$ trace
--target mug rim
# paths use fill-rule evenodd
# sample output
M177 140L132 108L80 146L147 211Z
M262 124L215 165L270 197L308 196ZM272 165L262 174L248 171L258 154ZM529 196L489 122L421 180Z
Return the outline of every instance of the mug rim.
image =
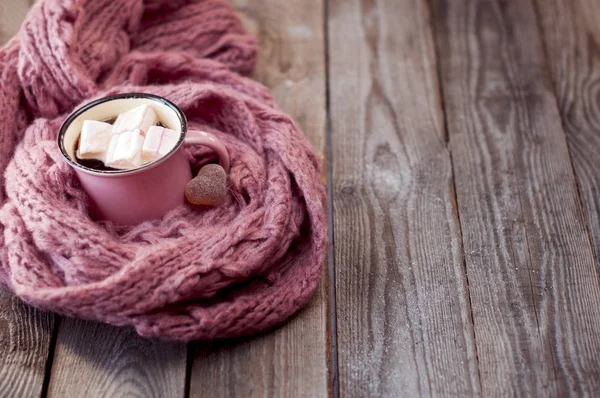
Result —
M131 92L112 95L99 98L83 105L72 112L62 124L58 133L57 142L59 148L65 160L73 167L88 174L109 177L114 177L135 174L150 169L159 165L171 157L180 147L183 143L187 132L187 120L184 113L179 107L169 100L154 94L137 92ZM149 99L163 104L175 112L181 124L181 133L179 139L174 147L165 155L161 158L132 169L114 170L99 170L90 168L82 165L71 159L66 150L64 142L64 136L68 128L75 119L88 110L103 103L119 99L135 99L138 98Z

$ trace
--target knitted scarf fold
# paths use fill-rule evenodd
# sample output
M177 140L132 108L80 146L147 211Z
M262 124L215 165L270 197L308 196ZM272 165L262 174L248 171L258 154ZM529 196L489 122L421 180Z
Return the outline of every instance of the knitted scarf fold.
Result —
M255 40L246 34L230 5L221 0L42 0L33 8L17 36L0 51L0 284L36 307L68 315L135 327L139 335L178 340L225 338L257 333L283 322L307 302L317 286L326 249L325 191L321 180L320 161L295 123L277 108L267 88L244 76L252 72L256 55ZM228 148L232 162L228 178L229 200L214 209L181 205L161 219L129 227L89 219L87 199L70 167L64 162L56 144L57 131L67 115L80 105L100 96L133 91L153 93L172 100L186 113L191 128L213 132ZM193 170L216 159L208 149L187 149Z

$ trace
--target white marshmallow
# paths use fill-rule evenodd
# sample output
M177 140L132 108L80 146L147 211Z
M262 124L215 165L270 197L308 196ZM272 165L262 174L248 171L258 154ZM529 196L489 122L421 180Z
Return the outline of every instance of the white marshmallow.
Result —
M158 118L155 111L151 107L146 104L144 104L123 113L119 114L112 127L113 134L119 134L129 131L140 130L144 136L149 128L158 122Z
M81 159L94 159L103 160L111 139L112 134L111 131L112 126L110 124L98 121L90 120L84 120L79 140L79 146L77 156Z
M143 160L147 162L161 158L171 151L176 145L179 140L180 134L175 131L159 126L151 126L146 134L145 140L142 149Z
M137 129L133 131L127 131L120 134L113 135L109 145L106 157L105 165L109 167L120 169L129 169L137 167L142 164L141 151L144 140L140 130Z

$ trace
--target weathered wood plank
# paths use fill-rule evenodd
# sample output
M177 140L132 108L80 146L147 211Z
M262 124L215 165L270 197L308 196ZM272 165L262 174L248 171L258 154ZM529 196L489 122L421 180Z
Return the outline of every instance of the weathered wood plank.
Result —
M600 100L598 96L598 86L600 82L600 4L597 0L537 0L538 12L545 39L549 65L553 76L554 87L572 161L593 246L598 269L600 270L600 179L597 174L600 169Z
M463 237L483 396L596 396L600 385L600 288L559 115L541 45L535 13L531 1L433 0L432 4L450 144L454 167L458 205Z
M194 358L191 375L190 396L195 397L322 397L328 395L328 338L327 334L328 286L325 276L309 306L287 324L274 331L253 339L196 345L193 354ZM324 154L326 113L325 104L325 63L322 0L297 0L293 1L271 0L256 2L233 0L234 4L248 29L259 41L259 60L254 77L272 89L278 105L297 121L317 151Z
M470 396L479 392L476 356L454 193L451 160L447 150L427 3L421 0L331 0L329 8L330 105L331 109L335 248L340 396Z
M186 351L186 344L151 340L139 337L132 328L118 328L110 325L67 318L61 318L48 390L48 397L166 397L181 398L185 397Z
M39 311L23 303L10 293L0 290L0 397L22 397L39 396L42 392L46 366L48 358L52 332L54 325L54 315Z
M15 35L19 28L34 0L0 0L0 46L8 41Z

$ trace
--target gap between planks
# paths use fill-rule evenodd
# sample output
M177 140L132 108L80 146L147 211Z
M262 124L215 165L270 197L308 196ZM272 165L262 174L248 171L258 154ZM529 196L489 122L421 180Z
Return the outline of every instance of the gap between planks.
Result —
M451 175L452 205L458 224L458 234L461 245L462 257L462 261L466 283L466 293L468 300L468 309L470 316L471 325L474 325L475 321L473 314L473 306L470 291L470 284L465 255L464 250L463 234L458 205L458 200L456 188L456 179L454 171L455 167L452 151L450 147L450 138L448 128L444 90L442 84L442 76L440 60L440 52L437 40L433 40L435 52L436 75L437 79L438 96L442 112L443 128L447 151L449 156L452 173ZM471 328L475 358L475 362L477 369L477 374L479 389L482 384L481 371L479 368L479 356L477 346L477 340L475 335L474 328ZM429 27L433 37L437 34L435 25L431 17L432 13L432 0L424 0L428 10Z
M329 259L329 309L330 369L330 396L334 398L339 398L339 376L338 353L336 292L335 238L334 223L333 188L332 180L333 166L334 160L332 148L331 113L330 75L329 26L329 0L323 0L323 24L325 60L325 83L326 133L326 171L328 210L329 244L328 261Z

